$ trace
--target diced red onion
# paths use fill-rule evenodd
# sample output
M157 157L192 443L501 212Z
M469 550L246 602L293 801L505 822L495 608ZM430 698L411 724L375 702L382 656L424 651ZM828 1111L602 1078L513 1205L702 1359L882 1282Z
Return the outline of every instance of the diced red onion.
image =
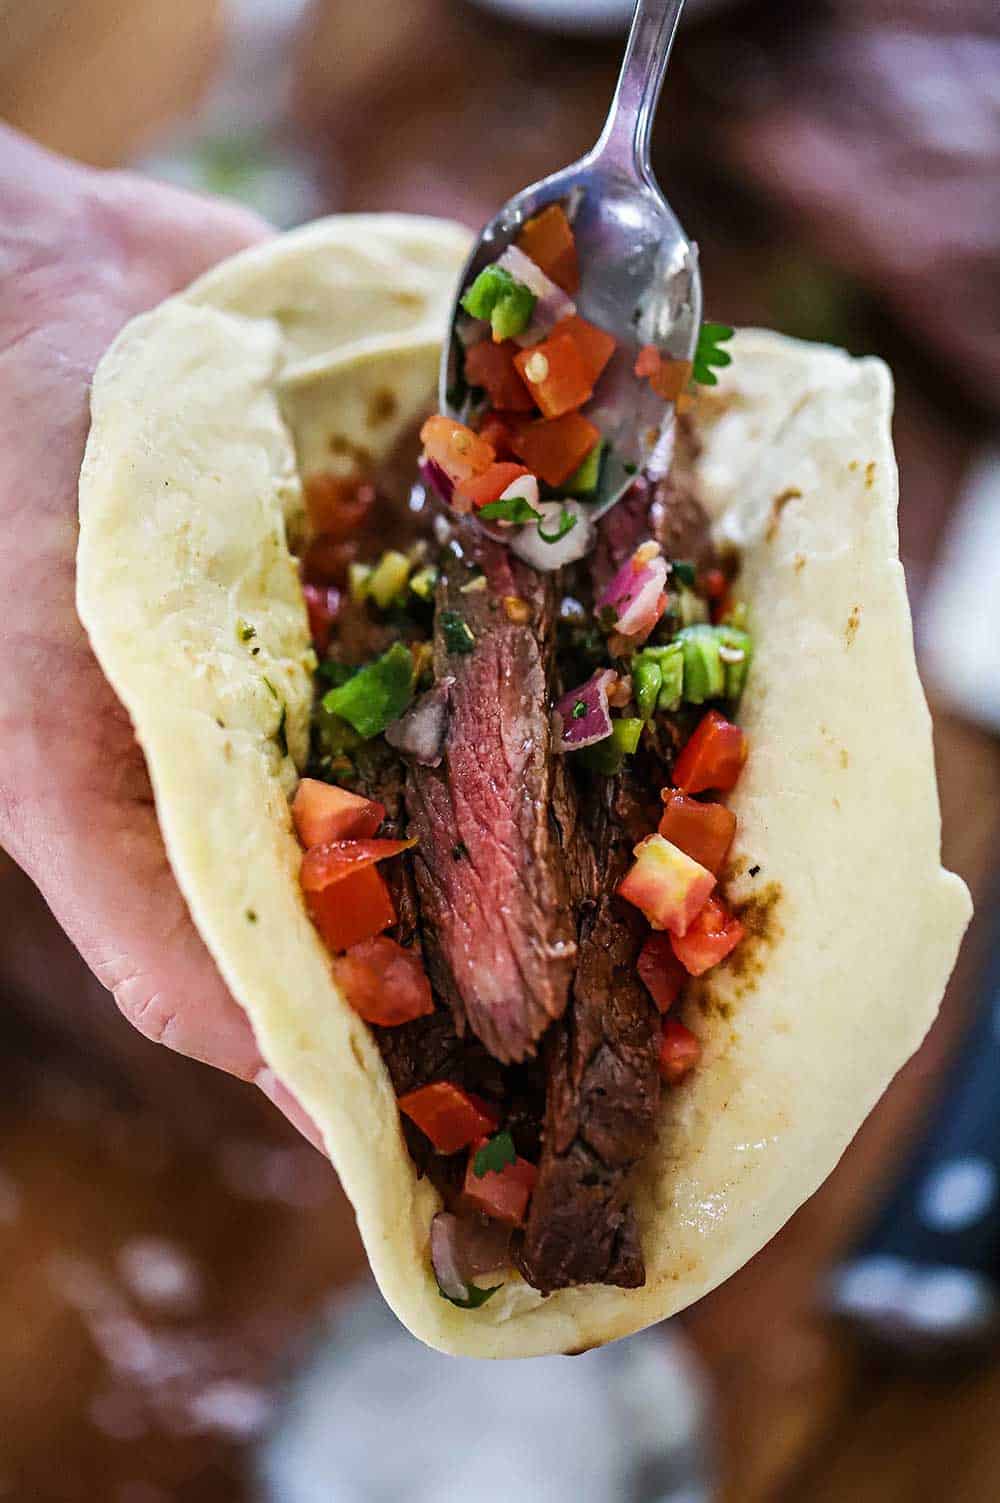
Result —
M554 710L556 750L562 752L579 750L607 738L612 733L612 723L609 711L608 690L617 681L617 675L612 669L599 670L584 684L568 692L557 703ZM583 714L578 713L579 704L586 706Z
M439 1212L432 1219L430 1231L430 1247L432 1264L438 1284L444 1294L453 1299L466 1300L469 1295L468 1285L459 1264L458 1235L458 1220L452 1213Z
M464 1300L469 1297L468 1279L506 1267L509 1260L511 1228L481 1217L460 1218L449 1212L438 1212L432 1220L430 1236L432 1265L440 1287L451 1298Z
M437 767L441 763L447 728L449 691L455 679L445 678L431 689L425 692L402 717L388 726L385 733L386 741L397 750L411 757L422 766Z
M523 348L538 343L548 335L556 323L575 314L576 306L572 299L548 277L536 263L515 246L511 244L496 263L517 281L527 286L535 295L537 300L533 311L531 324L520 334L515 337L515 342Z
M418 468L422 479L427 487L431 487L446 505L450 505L453 497L454 489L454 483L437 461L425 456L420 459Z
M662 613L661 597L664 592L667 576L667 564L659 553L648 559L643 558L646 545L642 546L619 570L595 603L598 616L610 608L615 614L614 629L626 637L636 637L648 633L656 623Z

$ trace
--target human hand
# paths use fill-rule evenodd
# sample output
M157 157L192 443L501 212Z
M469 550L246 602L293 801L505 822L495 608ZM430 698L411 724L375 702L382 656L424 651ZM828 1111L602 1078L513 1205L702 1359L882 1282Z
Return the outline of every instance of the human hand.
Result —
M126 1017L148 1037L258 1084L315 1143L319 1141L308 1117L263 1063L246 1016L228 992L195 928L167 861L143 758L128 720L92 654L74 605L78 474L87 432L89 386L97 361L126 320L183 287L203 270L269 233L266 224L238 208L196 197L127 174L95 172L50 155L0 125L0 598L6 606L0 617L0 842L36 883L57 919Z

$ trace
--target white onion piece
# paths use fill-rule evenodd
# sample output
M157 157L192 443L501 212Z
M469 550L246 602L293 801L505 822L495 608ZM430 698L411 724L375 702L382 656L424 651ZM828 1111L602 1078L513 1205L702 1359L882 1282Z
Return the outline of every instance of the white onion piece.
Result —
M389 725L385 733L386 741L397 750L411 757L422 766L437 767L441 764L447 728L449 690L454 682L454 678L446 678L418 698L402 717Z
M558 322L576 313L576 306L573 300L546 275L537 264L512 244L507 249L496 263L517 281L527 286L537 299L530 324L521 334L515 336L515 342L523 348L538 343L547 336Z
M544 531L550 534L557 532L563 510L567 510L577 519L575 525L556 543L546 543L538 534L538 523L527 523L510 542L511 551L540 572L551 572L586 555L592 546L594 527L582 504L570 499L539 502L537 508L541 516Z

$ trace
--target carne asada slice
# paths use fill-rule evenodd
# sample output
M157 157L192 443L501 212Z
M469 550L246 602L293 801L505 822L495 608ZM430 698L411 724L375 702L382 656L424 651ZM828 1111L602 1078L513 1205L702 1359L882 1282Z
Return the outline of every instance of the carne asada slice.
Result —
M471 532L443 556L436 600L434 669L439 680L450 676L449 728L441 767L410 767L406 797L411 833L420 840L414 861L432 983L453 1009L460 1032L467 1024L496 1058L507 1063L533 1054L536 1040L565 1007L576 956L575 928L560 845L560 826L572 821L569 787L560 780L556 812L553 817L554 774L549 709L554 650L553 584L513 557L501 543L475 537Z
M570 1010L547 1042L548 1091L542 1154L520 1259L521 1270L530 1283L544 1293L579 1284L599 1282L634 1288L644 1282L644 1268L634 1217L627 1201L629 1171L652 1142L659 1099L657 1056L660 1018L635 970L646 927L637 911L613 893L627 867L633 846L649 827L649 800L639 798L629 775L593 787L598 806L589 829L600 883L585 908Z

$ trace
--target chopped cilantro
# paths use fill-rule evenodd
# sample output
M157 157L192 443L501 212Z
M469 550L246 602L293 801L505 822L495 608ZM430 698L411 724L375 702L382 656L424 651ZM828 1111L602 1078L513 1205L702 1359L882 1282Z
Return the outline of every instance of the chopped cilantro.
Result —
M407 647L397 642L384 654L358 671L345 683L329 690L323 697L322 708L328 713L346 720L364 739L370 739L385 730L386 726L403 714L413 695L413 658Z
M626 474L630 476L635 475L637 472L638 467L635 463L629 462L623 463L623 468Z
M241 642L247 642L253 639L256 635L256 629L253 625L242 618L239 618L237 624L238 635Z
M734 332L732 327L719 323L705 322L701 326L693 362L692 376L695 382L707 385L717 385L717 378L712 367L725 367L732 363L731 355L720 348L721 344L730 339Z
M543 531L540 521L537 529L539 538L549 544L555 544L567 535L577 524L578 518L569 509L564 507L560 515L557 529L553 534Z
M489 520L506 521L514 523L527 523L540 520L541 515L523 496L513 496L488 503L478 510L478 517Z
M475 636L460 614L454 611L443 611L440 616L440 623L445 644L449 652L465 655L471 653L475 646Z
M467 1299L458 1299L446 1294L439 1286L440 1296L459 1308L468 1309L480 1308L504 1285L500 1285L484 1288L470 1284Z
M579 700L575 702L572 713L572 719L578 719L583 718L587 713L587 706L584 700Z
M517 1155L511 1134L505 1129L493 1135L484 1146L476 1152L473 1162L473 1169L476 1177L483 1178L488 1172L499 1172L505 1167L514 1163Z
M672 564L672 575L677 582L689 588L694 588L696 581L696 571L693 562L674 560Z

